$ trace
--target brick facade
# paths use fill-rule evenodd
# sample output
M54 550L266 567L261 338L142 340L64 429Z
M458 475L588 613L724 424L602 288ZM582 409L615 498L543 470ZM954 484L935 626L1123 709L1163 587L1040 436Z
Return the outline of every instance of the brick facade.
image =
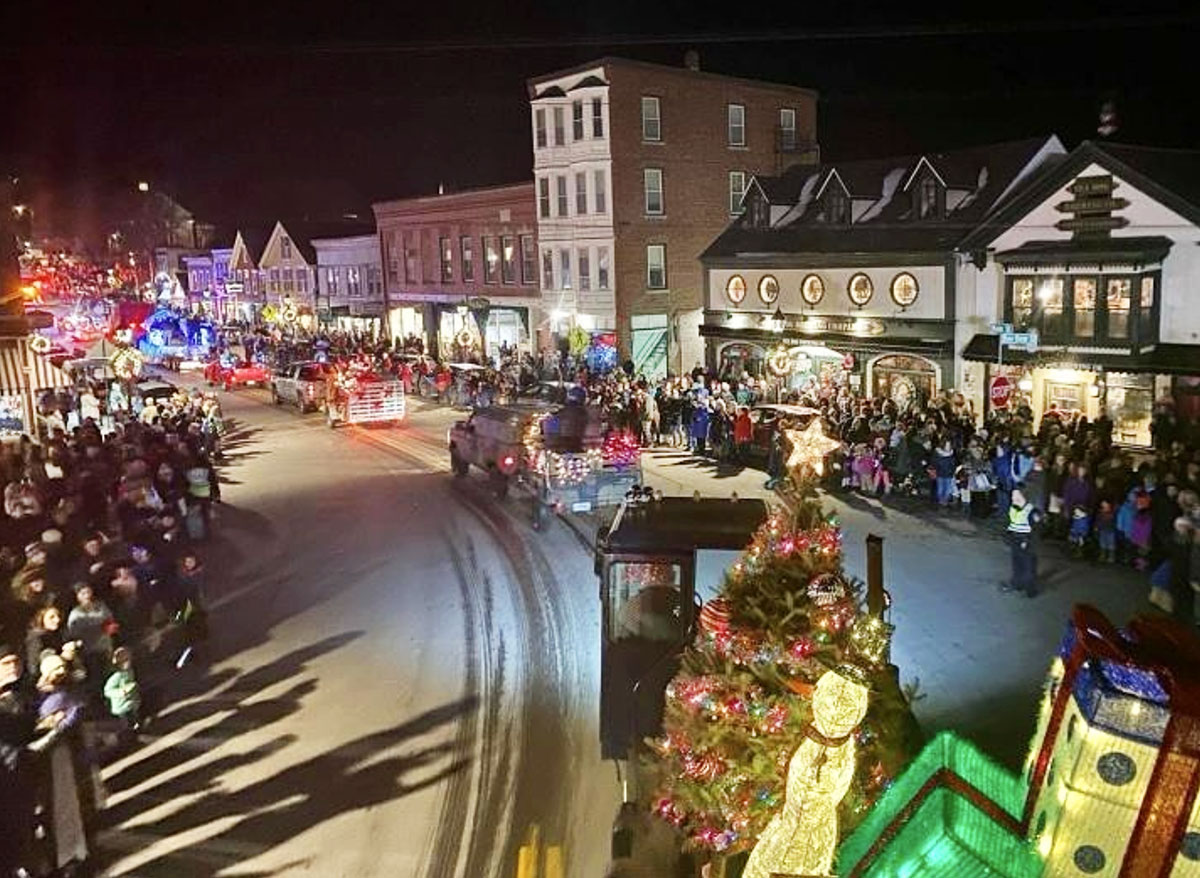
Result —
M670 322L669 368L673 371L689 370L703 351L698 332L703 300L703 274L698 256L734 217L730 209L730 172L773 175L800 161L816 161L816 93L807 89L751 81L704 72L607 57L579 68L538 77L529 84L534 107L550 85L562 88L570 99L600 72L607 84L606 105L610 138L615 324L622 352L630 351L634 315L665 315ZM664 244L666 249L666 290L649 290L647 279L647 245ZM648 168L661 170L664 209L662 215L646 215L643 172ZM659 98L662 137L656 142L643 141L642 96ZM744 146L729 145L728 108L731 103L745 107ZM785 149L780 146L780 109L795 111L794 135Z
M537 326L539 299L538 286L537 227L533 183L521 183L440 195L374 203L373 208L381 251L385 297L390 308L417 307L426 315L426 336L435 335L439 310L456 307L471 299L486 298L494 308L512 307L526 309L530 335ZM514 246L511 281L504 278L502 245L507 240ZM497 257L494 282L489 279L486 264L487 242L495 242ZM473 279L464 279L463 239L470 240ZM448 276L443 277L440 241L446 238L451 254ZM522 238L532 254L531 267L522 262Z

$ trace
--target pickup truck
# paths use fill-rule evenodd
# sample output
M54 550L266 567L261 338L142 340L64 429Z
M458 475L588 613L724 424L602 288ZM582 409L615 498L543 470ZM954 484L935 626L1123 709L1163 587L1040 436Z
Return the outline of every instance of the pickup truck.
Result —
M302 412L315 411L320 408L326 397L327 365L315 362L306 362L291 365L281 373L276 374L271 383L272 401L278 405L285 403L296 406Z

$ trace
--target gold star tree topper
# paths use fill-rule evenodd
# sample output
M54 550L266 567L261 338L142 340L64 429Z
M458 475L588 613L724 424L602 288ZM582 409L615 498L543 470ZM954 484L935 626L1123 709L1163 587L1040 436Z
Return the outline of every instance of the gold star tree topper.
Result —
M784 433L791 445L791 451L786 463L787 468L798 476L802 474L796 471L804 467L820 476L823 472L823 460L826 454L839 447L840 443L824 434L821 417L815 417L805 430L787 429Z

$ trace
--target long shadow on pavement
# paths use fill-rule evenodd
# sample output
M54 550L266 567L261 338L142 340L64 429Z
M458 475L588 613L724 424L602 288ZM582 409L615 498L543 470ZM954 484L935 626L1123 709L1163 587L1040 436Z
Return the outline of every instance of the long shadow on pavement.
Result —
M469 766L469 754L457 752L451 743L422 746L381 759L376 758L391 748L449 724L478 709L477 698L467 697L444 705L384 731L364 735L323 754L284 769L240 789L208 792L204 797L157 821L141 824L129 831L124 841L134 849L237 815L247 815L225 830L204 839L179 847L131 871L140 878L211 878L245 860L256 857L341 814L377 806L439 783ZM212 789L215 775L205 766L161 784L155 798L164 801L197 789ZM242 876L275 874L238 872ZM258 750L272 750L271 743Z

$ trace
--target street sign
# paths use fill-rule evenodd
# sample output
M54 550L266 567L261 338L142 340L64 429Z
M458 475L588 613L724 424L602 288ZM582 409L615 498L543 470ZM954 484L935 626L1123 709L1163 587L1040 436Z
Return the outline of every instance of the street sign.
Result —
M1000 334L1000 345L1010 347L1023 348L1029 352L1033 352L1037 350L1039 342L1039 335L1037 330L1032 330L1025 332L1005 332Z
M994 323L989 327L993 333L1000 335L1013 332L1013 325L1009 323Z
M1012 382L1005 376L1001 375L993 378L990 385L989 392L989 398L993 408L1006 408L1012 395L1013 387Z

